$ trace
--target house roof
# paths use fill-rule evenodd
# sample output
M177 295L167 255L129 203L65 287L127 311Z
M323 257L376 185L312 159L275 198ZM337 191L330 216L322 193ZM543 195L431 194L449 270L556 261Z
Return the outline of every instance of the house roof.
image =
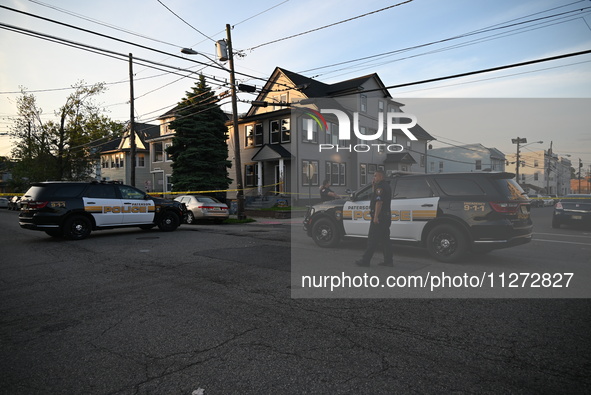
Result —
M265 161L283 159L291 159L292 155L287 149L282 146L278 144L265 144L252 158L252 160L257 161Z
M401 152L397 153L388 153L384 163L400 163L415 164L417 163L413 158L408 152Z
M156 125L141 123L135 123L135 128L136 138L146 147L146 141L150 139L158 136L160 132L160 127ZM127 151L131 148L121 146L128 140L129 136L129 130L127 130L122 137L116 139L108 142L102 145L99 150L99 153L118 152ZM146 148L138 148L138 150L149 150Z

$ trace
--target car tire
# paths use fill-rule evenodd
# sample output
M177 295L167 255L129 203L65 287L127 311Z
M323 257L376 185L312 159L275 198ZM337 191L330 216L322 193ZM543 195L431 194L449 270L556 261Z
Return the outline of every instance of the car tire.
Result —
M561 223L555 218L557 217L553 217L552 222L552 228L553 228L557 229L561 227Z
M436 225L432 230L429 231L426 242L428 250L432 257L442 262L449 263L458 261L465 255L468 249L468 240L462 231L456 226L448 224Z
M161 231L168 232L174 231L180 224L180 219L178 215L174 212L170 210L167 210L162 213L157 224L158 227Z
M186 216L185 222L188 224L194 224L195 222L195 218L194 214L190 211L189 210Z
M64 237L70 240L80 240L84 239L90 235L92 229L92 225L90 220L86 217L82 215L75 215L70 217L64 222L63 227L63 233Z
M340 235L336 225L333 221L327 218L322 218L314 222L312 229L312 237L314 241L318 246L326 248L331 247L335 247L339 244L340 240Z

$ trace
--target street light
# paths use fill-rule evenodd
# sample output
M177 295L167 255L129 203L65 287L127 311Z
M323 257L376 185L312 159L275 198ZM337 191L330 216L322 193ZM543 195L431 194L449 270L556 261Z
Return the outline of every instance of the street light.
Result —
M217 52L221 60L229 60L230 69L223 68L230 73L230 80L232 104L232 119L233 129L234 147L235 165L237 189L237 216L239 220L245 219L244 208L244 200L243 181L241 163L240 140L238 126L237 99L234 67L230 25L226 24L227 41L221 40L216 43ZM207 58L215 63L215 61L203 54L195 51L189 48L184 48L180 51L185 54L193 55L198 54ZM227 48L227 54L224 52Z

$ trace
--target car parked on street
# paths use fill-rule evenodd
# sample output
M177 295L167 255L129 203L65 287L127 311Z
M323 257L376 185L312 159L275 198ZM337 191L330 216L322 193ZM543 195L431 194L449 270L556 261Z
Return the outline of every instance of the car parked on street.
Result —
M538 194L534 194L532 195L528 195L528 197L530 200L530 204L532 208L542 207L545 205L543 196Z
M184 219L187 224L193 224L197 220L209 220L220 223L229 218L229 210L227 205L212 197L201 195L180 195L173 200L186 204L187 211Z
M9 204L8 209L11 210L17 211L20 210L21 206L20 202L21 198L21 196L15 196L10 199L9 200Z
M0 198L0 208L4 208L8 209L9 205L9 200L7 198L1 197Z
M139 227L146 230L158 226L161 231L174 231L181 223L185 209L181 203L171 200L155 198L131 186L116 183L102 182L63 182L59 181L34 183L21 199L21 210L19 216L19 224L22 228L43 231L53 237L64 237L71 240L80 240L89 236L92 230L108 229L124 227Z
M530 201L514 179L514 174L503 172L477 173L398 174L388 179L392 187L390 239L395 242L410 243L426 247L432 257L443 262L459 261L468 251L480 252L520 245L531 241L533 226L530 216ZM370 223L370 202L373 185L368 185L352 195L350 200L332 200L310 207L304 220L304 229L319 247L336 247L343 237L367 237Z
M570 194L560 199L554 207L552 222L552 228L560 228L562 224L569 225L591 225L591 194Z

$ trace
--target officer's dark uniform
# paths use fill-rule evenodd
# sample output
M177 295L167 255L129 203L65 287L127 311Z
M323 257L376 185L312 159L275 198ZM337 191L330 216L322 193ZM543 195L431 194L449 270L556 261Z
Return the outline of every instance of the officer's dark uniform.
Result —
M333 200L333 197L328 194L332 192L332 191L329 187L321 186L320 191L321 202Z
M374 253L381 245L384 257L384 265L392 265L393 259L393 252L390 240L391 210L391 188L388 180L383 180L375 185L370 204L371 216L371 222L368 235L367 248L359 264L368 266ZM375 207L377 201L382 201L382 205L378 219L380 223L376 224L373 220L375 215Z

